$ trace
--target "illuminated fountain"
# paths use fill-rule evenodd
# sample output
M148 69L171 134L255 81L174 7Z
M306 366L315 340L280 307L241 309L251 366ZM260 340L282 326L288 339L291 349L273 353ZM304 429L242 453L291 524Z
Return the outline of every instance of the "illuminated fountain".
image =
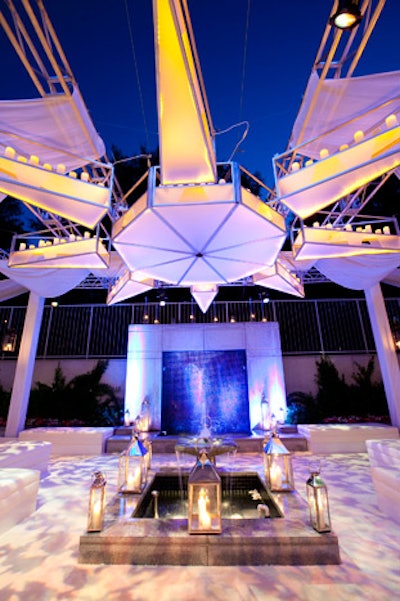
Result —
M117 493L105 509L104 528L99 532L88 532L80 537L79 559L81 563L100 564L167 565L263 565L270 564L291 565L340 564L338 540L333 532L319 533L307 522L307 504L294 492L272 493L261 476L261 461L258 470L239 471L232 458L217 468L202 448L198 453L194 467L165 468L160 465L158 471L151 471L149 481L141 494ZM210 449L216 449L211 440Z

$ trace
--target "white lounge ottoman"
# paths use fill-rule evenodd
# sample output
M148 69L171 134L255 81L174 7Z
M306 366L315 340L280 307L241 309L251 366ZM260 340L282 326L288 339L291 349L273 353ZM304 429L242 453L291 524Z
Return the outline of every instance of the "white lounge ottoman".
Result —
M0 534L14 526L30 515L36 509L37 495L39 486L40 474L38 470L15 468L0 469Z
M52 446L50 442L40 441L25 441L17 439L5 438L7 439L0 439L0 469L5 468L23 468L39 470L42 475L46 475L48 471L48 465L50 458L51 450Z
M113 435L114 427L41 427L24 430L19 433L19 439L24 440L49 441L52 445L52 456L71 455L101 455L105 450L106 440Z
M302 424L298 424L298 432L307 439L308 447L311 452L316 453L343 453L366 452L366 440L373 439L399 439L399 432L396 427L375 423L369 424L363 423L361 424L312 424L308 425Z
M367 440L366 445L370 463L371 466L387 467L390 468L396 467L400 471L400 439L385 439L381 440Z
M371 467L371 474L378 502L379 509L390 518L400 524L400 470L398 469L382 467Z

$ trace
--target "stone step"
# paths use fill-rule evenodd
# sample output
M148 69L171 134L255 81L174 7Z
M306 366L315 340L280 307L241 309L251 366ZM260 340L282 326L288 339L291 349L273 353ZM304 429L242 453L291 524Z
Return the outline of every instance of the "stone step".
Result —
M295 432L292 433L280 432L280 438L285 446L291 452L303 452L308 450L307 441L303 436ZM244 437L233 437L238 446L238 452L248 453L253 452L262 452L264 436L252 436ZM153 453L175 453L175 446L179 437L173 436L158 436L155 432L152 438L153 447ZM121 434L118 428L118 433L107 439L106 449L106 453L119 453L125 450L128 446L131 440L131 435Z

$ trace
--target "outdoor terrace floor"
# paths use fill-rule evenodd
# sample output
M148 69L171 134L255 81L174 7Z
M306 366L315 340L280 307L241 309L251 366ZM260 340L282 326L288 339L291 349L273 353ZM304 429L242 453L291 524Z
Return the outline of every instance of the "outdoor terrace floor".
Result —
M341 565L316 566L192 567L171 566L154 567L122 565L83 565L78 563L79 537L85 532L88 501L88 490L91 474L95 469L104 470L109 478L108 497L115 493L118 456L114 454L95 457L62 457L51 461L49 475L41 481L36 512L0 537L0 599L6 601L59 601L72 600L85 601L106 599L110 601L199 601L212 599L218 601L298 601L384 601L397 598L400 587L400 526L385 516L378 508L371 478L367 453L345 455L333 454L322 457L323 478L328 486L333 529L339 538ZM309 462L316 458L308 452L294 453L293 462L297 492L305 499L305 484L309 471ZM241 453L236 456L236 468L262 470L262 457L255 453ZM153 467L175 465L175 457L171 454L154 455ZM227 459L220 458L218 464L222 466ZM306 504L303 519L308 519Z

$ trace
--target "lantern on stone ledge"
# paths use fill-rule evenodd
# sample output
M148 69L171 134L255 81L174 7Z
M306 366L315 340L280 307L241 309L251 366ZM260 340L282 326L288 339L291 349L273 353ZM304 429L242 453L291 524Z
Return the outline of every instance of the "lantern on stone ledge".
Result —
M221 511L221 479L212 463L205 452L203 452L189 476L188 483L188 530L189 534L218 534L222 532Z
M311 526L318 532L331 532L331 524L329 508L327 488L320 475L319 471L312 471L309 478L306 483L307 497L309 509Z
M292 465L292 458L291 454L279 438L275 431L265 444L263 451L264 457L264 463L265 477L268 488L273 492L294 491L294 481Z
M119 459L118 491L124 493L141 493L147 481L148 463L146 457L148 452L143 443L139 440L137 436L133 434L131 442L126 450L121 453Z
M90 485L89 504L88 517L87 532L98 532L102 530L103 526L105 502L106 478L102 472L98 471L93 473L91 487Z

